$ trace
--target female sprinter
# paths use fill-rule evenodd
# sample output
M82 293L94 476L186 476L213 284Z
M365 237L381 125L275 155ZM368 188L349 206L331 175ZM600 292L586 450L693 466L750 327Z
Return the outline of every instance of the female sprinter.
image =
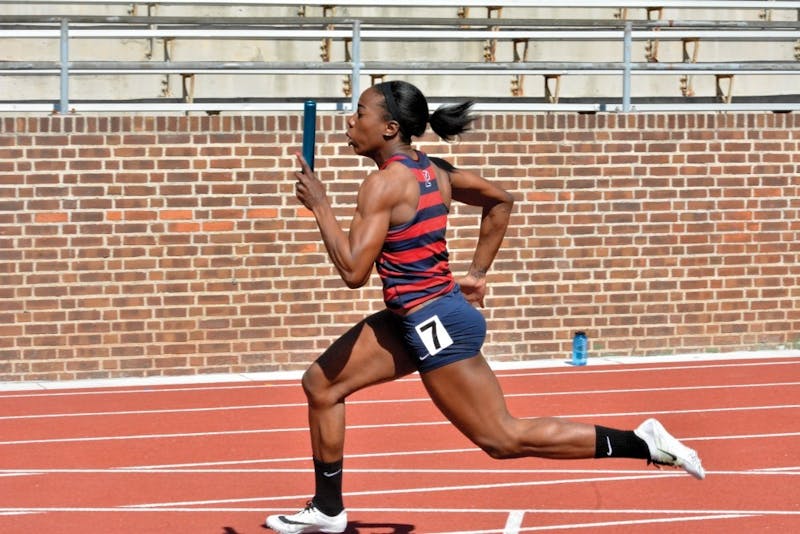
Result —
M426 99L415 86L397 80L372 86L361 94L357 110L347 121L347 137L356 154L372 159L378 168L362 182L348 233L338 224L322 184L299 154L302 171L296 172L296 196L314 215L330 259L348 288L358 288L368 282L374 264L382 282L386 309L369 316L336 340L306 371L301 381L307 398L316 487L313 499L298 514L268 516L266 525L279 533L343 532L348 524L342 496L343 453L345 430L345 398L360 389L418 372L433 402L462 433L494 459L533 456L556 459L623 457L644 459L656 464L680 467L699 479L705 475L697 454L671 436L652 418L631 432L553 418L517 419L510 415L496 377L480 353L486 330L484 318L474 305L482 305L486 289L486 275L503 239L513 203L511 195L490 181L412 149L411 138L423 135L429 122L435 133L447 141L467 130L473 118L469 113L470 103L439 108L430 116ZM447 216L452 200L483 208L479 235L469 272L456 282L449 270L445 234Z

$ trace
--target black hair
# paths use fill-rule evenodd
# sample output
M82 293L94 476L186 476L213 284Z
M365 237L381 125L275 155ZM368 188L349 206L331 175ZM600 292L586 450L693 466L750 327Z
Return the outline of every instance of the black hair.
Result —
M451 173L457 170L455 166L448 161L444 159L437 157L428 155L428 159L438 167L444 170L449 173Z
M396 121L399 125L401 140L406 143L410 143L412 136L419 137L423 135L428 123L436 134L446 141L450 141L456 136L468 130L475 117L470 112L473 102L468 100L459 104L440 106L430 116L427 100L421 91L413 85L407 82L395 80L378 84L373 86L383 94L387 113L387 119Z

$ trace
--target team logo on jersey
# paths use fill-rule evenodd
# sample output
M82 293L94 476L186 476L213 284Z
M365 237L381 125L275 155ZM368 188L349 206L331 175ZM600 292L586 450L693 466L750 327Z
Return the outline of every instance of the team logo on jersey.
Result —
M432 184L431 183L431 176L428 170L427 169L422 171L426 189L427 188L430 188Z

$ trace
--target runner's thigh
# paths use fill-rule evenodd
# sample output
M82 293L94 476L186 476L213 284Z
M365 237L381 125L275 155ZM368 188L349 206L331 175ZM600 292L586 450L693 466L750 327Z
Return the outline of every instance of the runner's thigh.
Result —
M483 356L479 354L471 358L455 362L422 375L423 382L431 398L443 414L463 433L474 442L482 446L488 441L507 437L511 420L499 382Z
M353 327L335 341L317 360L306 373L304 384L309 381L309 386L316 386L334 390L339 397L344 397L364 387L402 377L416 370L403 343L399 329L391 312L386 309L368 317Z

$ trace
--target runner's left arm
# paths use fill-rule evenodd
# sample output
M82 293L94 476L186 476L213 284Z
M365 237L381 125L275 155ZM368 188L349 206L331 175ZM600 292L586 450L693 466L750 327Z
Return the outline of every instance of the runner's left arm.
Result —
M485 292L485 277L502 243L509 221L514 199L512 195L497 185L485 179L473 172L458 168L439 158L431 158L435 165L445 171L449 176L452 188L452 198L460 202L482 208L482 213L478 240L472 262L466 276L459 281L465 294L470 302L482 305Z

